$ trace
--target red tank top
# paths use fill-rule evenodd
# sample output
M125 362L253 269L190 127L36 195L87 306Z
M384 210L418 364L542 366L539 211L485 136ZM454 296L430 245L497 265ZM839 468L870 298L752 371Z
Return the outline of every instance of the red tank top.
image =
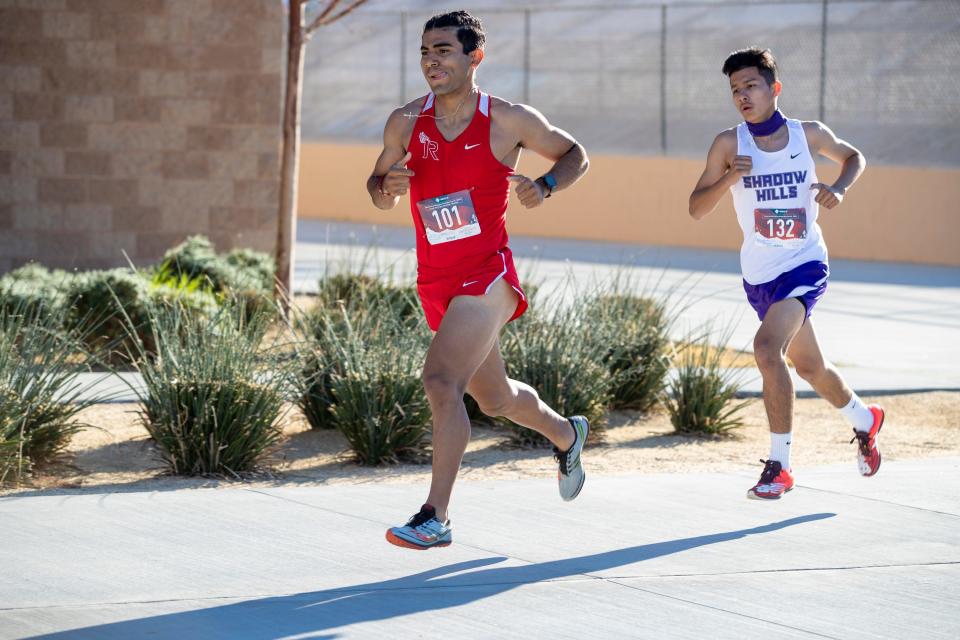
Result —
M446 268L459 264L468 264L485 259L507 246L508 240L505 224L510 185L506 177L514 173L493 155L490 145L490 96L479 92L475 113L467 128L452 141L444 140L432 117L421 117L417 119L408 147L412 157L406 166L416 174L410 179L410 196L411 210L417 232L417 257L419 266L431 268ZM417 203L463 191L469 192L480 233L453 240L437 243L430 243L422 215ZM435 116L434 97L432 93L427 96L421 112L422 116ZM433 213L441 227L442 222L437 213Z

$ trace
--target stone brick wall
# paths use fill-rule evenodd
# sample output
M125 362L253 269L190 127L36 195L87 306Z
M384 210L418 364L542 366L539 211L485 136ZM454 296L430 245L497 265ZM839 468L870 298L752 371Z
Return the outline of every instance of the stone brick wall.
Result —
M284 17L281 0L0 0L0 273L32 260L58 267L98 268L125 264L123 250L139 265L154 260L188 235L203 233L221 250L240 245L273 252L279 184Z

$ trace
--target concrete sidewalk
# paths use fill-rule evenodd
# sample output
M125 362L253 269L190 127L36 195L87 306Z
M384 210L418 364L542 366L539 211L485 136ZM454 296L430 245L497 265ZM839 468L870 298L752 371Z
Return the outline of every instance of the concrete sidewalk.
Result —
M960 495L960 458L886 462L878 477L863 479L850 464L798 470L798 487L779 502L746 501L744 494L756 477L747 473L590 477L580 498L570 505L560 501L554 479L459 483L454 500L454 546L422 553L393 547L383 540L385 528L403 521L422 501L426 487L411 485L250 488L157 492L62 491L0 498L0 638L199 638L210 639L435 637L456 638L762 638L955 638L960 636Z

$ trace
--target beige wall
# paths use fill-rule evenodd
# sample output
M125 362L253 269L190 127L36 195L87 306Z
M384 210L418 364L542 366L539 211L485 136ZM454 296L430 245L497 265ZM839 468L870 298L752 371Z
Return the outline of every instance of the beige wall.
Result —
M238 244L272 252L275 240L283 62L283 9L280 0L0 0L0 273L29 260L62 267L99 267L125 264L122 250L139 263L153 260L189 234L206 233L222 250Z
M703 168L702 161L674 158L592 155L590 172L574 188L556 195L543 208L527 211L513 202L508 217L508 230L515 234L705 248L737 249L742 238L729 197L703 221L695 222L687 215L687 199ZM960 266L960 170L870 166L839 208L820 213L831 256L838 258L902 261ZM306 144L303 148L299 202L299 217L403 225L411 225L407 201L388 213L373 208L363 186L380 150L374 145ZM537 157L521 159L520 172L536 177L546 170L547 164ZM839 173L836 164L817 167L821 179L832 180Z

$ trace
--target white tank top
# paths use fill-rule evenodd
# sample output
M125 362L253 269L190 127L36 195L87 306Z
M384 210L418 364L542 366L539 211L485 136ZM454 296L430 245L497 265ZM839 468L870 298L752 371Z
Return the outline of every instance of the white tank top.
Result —
M827 262L827 249L817 222L819 206L814 199L816 193L809 186L817 181L814 162L800 120L787 119L789 141L783 150L768 153L758 148L745 122L737 126L738 154L752 157L752 170L731 187L735 209L744 238L740 254L742 277L750 284L763 284L804 263L816 260Z

